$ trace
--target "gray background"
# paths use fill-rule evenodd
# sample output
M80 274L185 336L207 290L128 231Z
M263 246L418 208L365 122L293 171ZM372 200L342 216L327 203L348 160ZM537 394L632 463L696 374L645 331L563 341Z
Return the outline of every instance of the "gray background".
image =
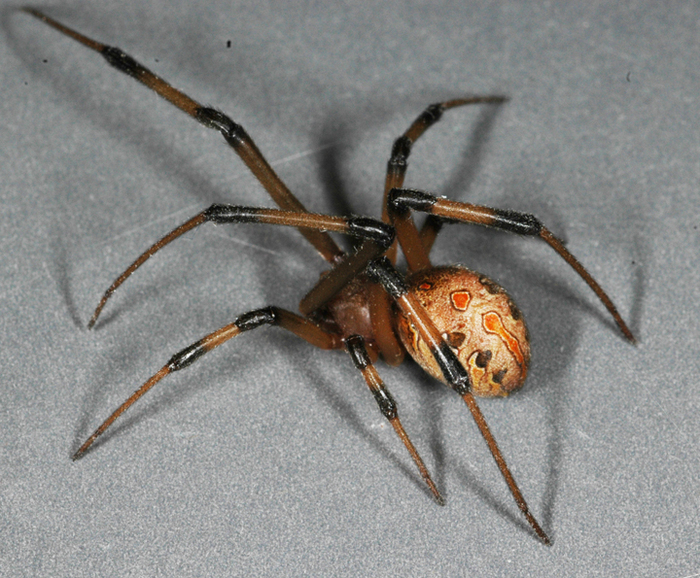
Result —
M397 369L378 366L400 405L405 424L448 500L444 509L432 503L402 446L383 419L346 354L316 350L281 330L263 329L236 339L188 370L170 377L128 414L83 461L72 463L69 456L108 414L176 351L249 309L273 304L292 309L325 266L296 231L250 226L201 228L171 246L136 274L110 303L94 332L85 330L91 311L112 279L155 239L214 201L273 206L255 180L215 132L205 130L85 49L23 13L2 11L0 177L0 568L5 575L22 576L635 576L681 578L700 574L698 375L698 203L700 87L697 3L441 2L286 3L283 11L263 3L151 1L140 3L75 1L51 6L49 14L106 43L118 45L201 102L216 104L242 123L301 201L318 212L378 215L385 165L392 142L428 103L472 93L502 93L513 98L506 106L453 111L415 147L406 184L477 203L532 212L562 237L612 296L641 342L636 348L625 342L591 292L544 243L472 227L449 227L434 249L435 263L461 262L493 277L509 289L529 320L534 359L526 389L506 400L484 401L481 406L531 507L555 543L547 549L528 530L462 402L410 362Z

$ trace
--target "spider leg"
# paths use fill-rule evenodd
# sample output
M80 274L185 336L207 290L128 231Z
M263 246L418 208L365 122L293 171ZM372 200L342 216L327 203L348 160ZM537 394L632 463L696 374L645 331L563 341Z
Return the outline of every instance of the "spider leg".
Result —
M352 335L345 340L346 349L351 356L356 367L361 372L377 403L381 412L390 423L401 440L404 444L419 470L420 474L439 504L444 506L444 500L435 485L422 459L404 429L398 416L397 405L393 397L385 386L370 359L362 337L358 335Z
M389 204L390 212L403 215L415 210L456 221L481 225L519 234L539 237L549 244L580 276L596 294L612 316L623 334L630 342L635 343L635 339L610 298L583 265L566 249L561 240L556 237L533 215L509 210L491 208L439 198L432 194L410 189L395 189L390 192ZM402 245L406 236L414 234L416 231L397 229L397 236Z
M465 401L491 452L518 506L535 532L545 544L550 545L549 538L539 525L529 509L471 392L471 386L469 375L448 344L444 340L415 295L410 292L403 279L385 256L369 264L366 272L389 293L402 313L406 316L427 345L440 368L446 381Z
M276 325L293 333L313 345L322 349L338 349L344 347L340 336L323 330L312 322L289 311L272 306L251 311L240 316L233 322L211 333L172 356L166 364L140 387L101 424L73 455L73 460L80 459L95 441L100 436L130 407L155 385L166 376L189 366L205 354L243 332L265 325Z
M102 44L79 33L36 10L25 6L23 10L75 40L101 54L111 66L132 77L208 128L219 130L228 144L232 147L281 209L298 212L308 212L303 205L286 186L266 160L244 128L222 112L203 106L159 77L118 48ZM343 253L332 238L323 231L306 229L301 231L307 239L328 262L339 260Z
M335 217L305 212L297 212L260 208L215 204L196 215L160 239L133 262L112 284L105 292L87 327L92 328L110 297L121 284L155 253L180 236L206 222L212 222L217 224L230 223L261 223L295 227L301 230L316 230L333 231L376 241L368 245L359 259L364 259L363 268L367 261L379 255L393 240L393 229L381 222L373 219L361 217ZM345 263L352 262L355 256L346 258Z
M430 105L421 113L403 134L394 142L390 158L388 162L385 182L382 219L385 223L392 223L397 229L416 228L410 216L406 219L398 218L393 221L388 209L388 197L391 190L403 186L404 180L413 143L441 118L445 111L456 107L477 104L503 104L509 99L502 95L477 95ZM430 266L428 254L441 225L440 220L428 218L421 232L421 241L417 244L406 244L401 247L410 263L414 263L416 269ZM370 311L375 327L391 327L390 299L380 286L371 285ZM379 331L375 337L379 348L386 362L392 365L399 365L404 357L404 352L393 331ZM392 263L396 263L397 246L396 241L386 254Z
M446 110L461 106L477 104L502 104L508 101L508 97L501 95L477 95L468 97L456 99L430 105L422 112L403 134L393 144L391 155L387 165L387 172L385 181L382 220L387 223L392 222L388 207L389 194L392 189L402 187L408 165L407 161L413 144L419 138L432 126L439 121ZM396 260L396 243L386 254L393 264Z

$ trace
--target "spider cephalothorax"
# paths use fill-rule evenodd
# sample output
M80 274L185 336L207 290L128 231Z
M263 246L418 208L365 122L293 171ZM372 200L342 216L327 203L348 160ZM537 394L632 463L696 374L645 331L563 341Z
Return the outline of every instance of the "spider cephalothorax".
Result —
M113 292L152 255L183 234L207 222L216 224L251 223L296 227L332 267L300 301L300 315L273 305L248 312L176 353L99 426L72 457L78 460L117 418L165 376L189 366L220 345L245 332L270 324L291 332L315 346L325 349L345 349L362 375L381 410L409 452L427 486L439 504L444 502L419 454L401 424L396 403L373 364L380 355L392 366L401 362L406 351L430 374L446 383L464 400L483 436L517 504L538 536L549 545L548 537L532 515L472 395L505 395L524 384L530 358L528 336L521 314L504 290L486 277L457 266L433 268L428 255L443 220L493 227L503 231L538 237L547 243L584 279L608 309L627 339L635 340L606 293L563 244L532 215L447 200L428 193L402 188L412 144L450 108L477 104L500 105L508 99L498 95L472 96L429 105L394 143L386 172L382 221L364 217L337 217L310 213L278 177L245 130L224 113L203 105L176 89L122 51L91 39L28 7L24 10L102 55L110 65L139 81L207 128L218 130L281 209L268 209L230 205L212 205L160 239L129 266L106 290L87 327L92 328ZM330 231L352 236L358 240L357 251L346 255L326 232ZM410 274L405 279L396 269L397 241L405 256ZM429 216L420 232L413 221L411 211L426 212Z

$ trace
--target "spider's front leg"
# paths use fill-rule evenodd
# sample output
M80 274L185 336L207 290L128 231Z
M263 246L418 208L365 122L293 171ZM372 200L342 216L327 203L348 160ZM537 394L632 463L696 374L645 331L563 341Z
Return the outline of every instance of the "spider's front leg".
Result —
M30 14L69 37L100 54L111 66L136 80L206 127L218 130L281 209L294 212L307 212L304 206L294 195L275 172L244 128L222 112L202 105L188 95L177 89L119 48L101 43L82 34L66 26L33 8L27 7L21 9ZM342 251L324 230L302 229L302 233L327 262L334 262L342 256Z

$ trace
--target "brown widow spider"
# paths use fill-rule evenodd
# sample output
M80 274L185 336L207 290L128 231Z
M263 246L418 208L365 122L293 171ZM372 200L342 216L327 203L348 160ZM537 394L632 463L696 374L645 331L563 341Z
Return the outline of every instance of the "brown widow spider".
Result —
M530 511L472 395L504 396L523 385L529 365L530 351L527 331L519 309L501 287L486 277L460 266L432 267L428 255L443 221L475 224L542 238L584 279L606 307L627 339L635 339L608 296L582 265L544 225L532 215L452 201L420 191L402 188L412 144L450 108L474 104L499 104L508 100L502 96L471 96L428 106L393 145L385 182L382 221L363 217L338 217L309 213L279 178L243 128L223 113L202 105L176 89L117 48L94 41L29 7L25 11L104 56L110 65L136 79L205 126L219 131L281 209L272 209L214 204L161 238L126 269L105 292L87 327L92 328L112 293L153 254L183 234L204 223L261 223L296 227L331 266L299 304L301 315L273 306L244 313L235 320L180 351L138 389L85 441L72 458L77 461L117 418L166 375L185 368L216 347L243 332L265 325L276 325L323 349L346 349L372 392L380 409L406 447L438 504L445 503L399 419L396 404L373 365L380 355L389 365L399 365L407 351L428 373L447 384L462 397L475 420L517 504L539 538L547 545L551 542ZM357 238L359 246L353 254L342 252L326 231L339 232ZM405 277L395 270L398 242L406 258L409 274ZM419 232L412 220L411 211L427 212L429 218Z

